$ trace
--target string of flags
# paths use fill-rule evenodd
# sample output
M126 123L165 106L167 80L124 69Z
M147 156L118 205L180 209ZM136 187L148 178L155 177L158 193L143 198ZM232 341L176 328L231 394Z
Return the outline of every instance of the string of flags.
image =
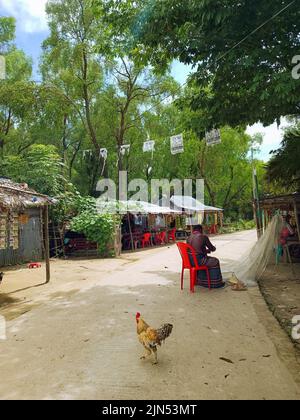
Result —
M170 150L172 155L184 153L184 141L183 134L178 134L180 135L170 136ZM210 146L221 143L221 134L219 129L214 129L205 133L205 138L207 146ZM143 143L143 153L147 153L151 152L153 159L153 154L155 150L155 141L149 139ZM126 144L119 147L118 162L120 158L130 154L131 144ZM99 158L104 160L102 172L103 174L108 154L108 150L105 148L101 148L100 151ZM92 154L92 150L86 150L82 152L84 157L88 154Z
M108 150L106 148L102 148L100 149L99 158L102 158L104 160L102 168L101 176L103 175L106 164L106 162L108 154Z

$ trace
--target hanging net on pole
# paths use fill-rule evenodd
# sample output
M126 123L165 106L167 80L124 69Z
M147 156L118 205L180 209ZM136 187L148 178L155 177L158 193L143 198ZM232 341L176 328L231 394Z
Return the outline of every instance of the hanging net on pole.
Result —
M272 257L278 252L280 233L283 226L283 221L281 216L278 214L273 217L271 222L264 233L250 251L247 252L233 268L233 271L236 277L247 286L254 286L263 274Z

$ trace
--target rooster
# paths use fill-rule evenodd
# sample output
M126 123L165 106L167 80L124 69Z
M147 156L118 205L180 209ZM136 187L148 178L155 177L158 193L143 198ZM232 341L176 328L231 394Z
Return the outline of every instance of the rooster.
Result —
M171 333L173 328L173 324L164 324L158 329L151 328L141 317L141 315L139 312L136 314L137 332L140 343L145 347L146 353L140 359L144 359L148 356L154 355L154 360L153 364L158 364L157 353L157 345L159 346L169 337Z
M3 281L4 273L2 272L0 272L0 286L2 282Z

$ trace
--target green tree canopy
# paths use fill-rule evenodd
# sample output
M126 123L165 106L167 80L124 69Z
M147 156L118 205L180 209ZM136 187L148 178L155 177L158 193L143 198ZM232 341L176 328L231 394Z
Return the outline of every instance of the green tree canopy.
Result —
M35 188L38 192L55 196L64 190L64 186L65 182L62 176L61 163L59 156L54 146L48 146L35 144L28 148L25 153L17 155L10 155L4 158L0 170L1 176L5 176L10 178L17 182L24 182L29 183L30 187Z
M5 17L1 16L0 19L0 53L3 54L6 50L11 44L11 43L14 39L15 35L15 19L12 17Z
M228 124L234 126L243 123L252 124L260 120L267 125L284 115L299 114L299 105L300 83L292 78L292 57L299 53L300 41L299 35L300 31L299 8L298 1L282 0L267 1L263 0L202 0L196 1L174 0L146 0L133 28L136 35L136 42L144 45L147 50L149 59L154 62L164 62L175 58L186 64L192 64L195 69L192 79L197 87L190 102L194 109L207 110L210 118L207 122L208 128L215 124L220 126Z
M18 129L26 117L32 114L37 96L35 90L36 86L30 80L32 69L32 65L31 61L22 50L17 49L13 43L15 35L15 24L14 19L8 18L0 18L0 53L2 48L5 56L6 75L5 79L0 81L0 160L2 156L3 158L5 146L9 144L12 140L16 140Z
M248 63L241 59L241 69L247 64L249 72L229 74L236 64L234 54L242 52L235 49L228 54L230 60L223 65L219 56L227 38L226 48L251 26L267 15L267 10L256 0L263 11L243 28L235 15L252 9L250 4L244 0L238 5L223 1L214 2L207 0L185 2L177 0L152 1L128 0L51 0L46 4L50 31L44 42L40 68L42 77L41 84L31 80L31 60L14 46L14 19L0 20L0 46L7 58L7 79L0 82L0 174L21 182L26 182L39 191L61 198L55 217L64 225L70 214L74 216L74 204L80 196L94 195L96 182L102 177L118 180L118 170L128 170L129 181L139 177L149 182L153 179L204 178L206 186L206 202L224 208L227 214L251 216L252 182L250 151L254 141L244 133L245 124L232 128L226 123L247 122L260 113L259 96L254 104L249 98L248 86L243 81L251 84L252 61ZM169 65L175 56L187 63L201 63L189 87L183 90L170 74ZM221 125L222 143L213 147L205 147L204 134L212 125ZM170 149L170 135L184 134L184 154L172 155ZM143 143L148 139L155 141L155 153L143 153ZM99 152L101 148L106 148L109 154L105 163ZM255 162L261 181L264 170L261 162ZM130 152L122 155L119 148L123 145L130 145ZM268 96L266 100L273 112L280 100L273 103ZM216 18L220 24L219 38L213 38L217 24ZM195 38L198 32L202 42ZM213 66L216 56L218 65ZM83 214L81 222L86 222ZM290 95L292 105L294 97Z
M287 129L285 133L284 138L279 149L273 152L273 155L267 167L267 175L270 183L274 183L286 189L286 191L291 192L300 191L300 125L299 123L294 126Z

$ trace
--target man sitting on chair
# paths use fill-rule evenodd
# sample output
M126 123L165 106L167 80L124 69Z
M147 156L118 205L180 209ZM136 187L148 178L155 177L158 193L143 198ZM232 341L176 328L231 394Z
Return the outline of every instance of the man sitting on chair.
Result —
M194 248L196 252L197 260L199 265L204 265L208 267L210 275L212 288L219 288L224 286L225 284L223 281L219 260L217 258L208 256L209 253L217 251L216 249L212 244L207 236L203 234L203 229L201 225L197 225L193 227L191 236L187 239L187 243ZM197 284L208 288L208 282L206 276L206 272L202 271L198 271L198 280ZM194 263L191 261L192 265Z

